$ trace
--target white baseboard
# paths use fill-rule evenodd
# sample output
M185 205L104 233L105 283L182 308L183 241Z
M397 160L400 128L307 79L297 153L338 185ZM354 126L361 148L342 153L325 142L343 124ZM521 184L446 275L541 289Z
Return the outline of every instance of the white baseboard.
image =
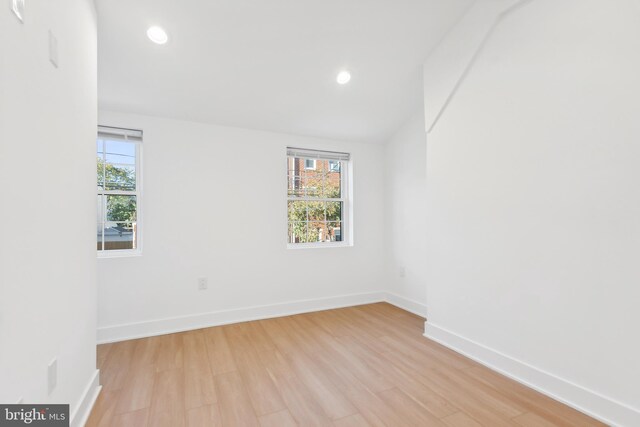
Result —
M369 293L354 294L307 300L300 300L283 303L226 310L175 317L98 328L98 340L99 344L173 333L202 328L247 321L278 317L315 311L366 304L388 300L385 292L373 292Z
M427 306L424 304L401 296L390 292L385 292L386 302L387 302L395 306L424 318L428 317L427 316Z
M552 398L574 408L607 424L618 426L640 426L640 410L634 408L571 382L523 362L429 322L425 326L425 336L455 351Z
M75 427L83 427L86 423L93 407L102 388L99 383L99 370L96 370L92 376L83 393L74 411L70 417L70 426Z

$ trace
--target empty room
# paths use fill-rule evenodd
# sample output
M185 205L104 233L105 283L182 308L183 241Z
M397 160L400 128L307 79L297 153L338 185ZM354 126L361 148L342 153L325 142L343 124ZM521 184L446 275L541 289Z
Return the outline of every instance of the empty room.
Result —
M467 427L640 426L640 59L640 1L631 0L3 0L0 11L0 426L146 427L431 426Z

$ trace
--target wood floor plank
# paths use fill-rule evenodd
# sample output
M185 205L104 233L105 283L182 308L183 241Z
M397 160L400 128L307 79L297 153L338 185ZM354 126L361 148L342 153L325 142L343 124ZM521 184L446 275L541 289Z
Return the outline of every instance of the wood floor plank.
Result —
M275 319L277 325L280 326L281 331L285 333L294 343L295 351L301 351L309 353L313 353L323 350L323 345L309 336L308 331L305 331L295 320L295 316L289 316L287 317Z
M380 306L375 304L355 307L355 312L358 313L365 318L378 324L384 324L386 328L393 330L396 335L411 336L416 332L415 328L399 319L397 319L384 310L381 310Z
M107 359L110 352L113 347L113 343L109 343L105 344L102 344L97 346L96 350L97 364L97 369L102 369L104 363Z
M184 374L183 369L175 369L158 372L156 374L149 420L149 426L183 427L186 424L184 400Z
M450 427L482 427L482 425L477 422L466 414L461 412L456 413L451 415L443 418L440 420Z
M149 409L145 408L131 412L124 413L116 416L113 422L113 426L124 427L143 427L147 426L148 422L149 414Z
M335 311L330 310L310 313L307 316L313 323L322 328L334 337L341 337L350 335L353 333L353 329L346 323L342 322L333 315L331 314Z
M514 401L513 396L501 394L492 388L467 376L464 371L453 370L449 369L443 369L431 374L431 378L435 375L442 375L452 384L462 389L469 390L474 390L474 395L477 400L492 408L495 411L507 417L511 418L524 413L528 410L515 400Z
M116 414L120 414L137 411L141 409L149 408L151 404L152 392L154 386L159 343L158 336L140 339L134 341L135 345L131 359L127 377L120 392L118 403L116 410Z
M120 391L116 410L116 414L131 412L151 407L152 395L156 374L154 364L139 364L134 366L125 384Z
M318 363L330 378L334 384L336 384L353 405L357 408L359 412L367 421L371 426L400 425L400 420L398 415L381 399L365 385L354 375L349 367L336 361L334 356L324 352L313 354L314 359Z
M444 374L436 370L430 370L426 373L412 368L406 355L394 352L384 353L384 357L396 366L408 373L414 375L414 378L450 402L462 411L466 413L483 425L487 425L499 427L512 425L511 419L502 413L488 405L485 399L478 393L464 388L448 379Z
M385 303L373 304L236 324L147 338L100 345L96 355L103 387L86 425L90 427L128 426L285 426L438 426L463 427L552 426L603 426L600 422L495 372L422 336L424 319Z
M278 350L283 354L290 354L302 351L292 339L277 319L267 319L258 321Z
M207 352L211 371L213 375L234 371L237 369L230 349L224 333L223 327L214 327L202 330L205 336Z
M334 420L358 413L356 409L335 385L331 381L328 377L318 365L304 353L299 353L294 355L283 355L287 361L294 370L296 374L307 387L328 416Z
M416 380L413 376L407 374L397 367L390 363L381 355L375 352L371 351L359 342L358 338L350 337L337 338L344 345L352 351L359 355L378 371L380 372L406 394L425 408L433 415L437 418L441 418L459 411L453 404Z
M374 392L392 389L395 385L359 357L347 349L333 337L324 331L314 325L310 321L298 318L293 318L294 329L297 329L300 335L306 337L306 340L316 343L317 347L314 347L309 353L327 352L331 354L335 362L347 366L359 380Z
M271 340L260 322L245 322L245 333L248 338L258 354L260 354L264 351L274 350L276 347L275 343Z
M220 412L223 426L245 426L250 427L259 425L248 394L243 383L239 373L236 371L232 371L217 375L214 378L219 397Z
M115 343L114 342L107 358L103 364L100 377L103 390L118 390L122 388L127 381L136 343L136 339Z
M330 418L325 412L302 381L298 378L293 369L287 362L283 356L276 350L266 352L261 355L269 372L273 379L289 411L297 423L304 426L328 426L332 425Z
M186 418L188 427L223 427L219 405L215 404L211 404L209 405L205 405L187 410Z
M217 398L215 388L208 358L204 333L200 330L183 334L184 369L185 407L187 410L205 405L210 405L217 402Z
M252 403L253 408L258 416L276 412L286 409L284 402L275 384L273 379L263 364L262 358L255 350L250 339L246 334L245 328L240 326L236 327L225 327L225 334L233 355L239 373L243 381ZM263 350L261 354L266 352L274 350Z
M533 413L526 413L519 416L513 418L513 421L517 424L524 427L555 427L555 424Z
M107 427L113 425L113 420L119 395L119 391L112 391L103 389L100 393L94 405L91 413L86 423L86 427Z
M421 405L411 398L398 388L393 389L380 392L377 395L397 413L400 414L404 425L411 426L440 426L445 425L441 422Z
M184 365L183 360L183 335L179 333L157 336L158 344L156 360L156 371L172 370L173 369L183 368Z
M412 333L418 332L422 332L424 328L424 323L425 319L412 313L406 311L385 302L367 305L360 307L364 310L369 310L374 313L390 320L391 322L396 323Z
M288 410L284 410L259 417L260 427L294 427L299 426L293 418Z
M353 415L343 418L334 421L334 427L366 427L371 426L362 415L358 413L358 414Z
M516 401L530 412L538 414L558 426L572 426L576 425L593 426L603 426L604 424L572 408L550 398L532 389L523 386L517 382L507 377L483 367L475 367L464 371L466 375L482 382L502 394L508 395L512 399Z

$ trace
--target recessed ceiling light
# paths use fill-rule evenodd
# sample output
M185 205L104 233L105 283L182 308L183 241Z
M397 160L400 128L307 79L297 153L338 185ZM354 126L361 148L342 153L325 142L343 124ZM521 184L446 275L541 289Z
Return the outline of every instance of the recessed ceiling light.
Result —
M156 26L151 26L147 31L147 35L152 42L159 44L165 44L168 40L168 36L164 29L160 27Z
M343 85L349 82L351 78L351 74L347 71L345 70L340 72L339 72L336 78L337 83Z

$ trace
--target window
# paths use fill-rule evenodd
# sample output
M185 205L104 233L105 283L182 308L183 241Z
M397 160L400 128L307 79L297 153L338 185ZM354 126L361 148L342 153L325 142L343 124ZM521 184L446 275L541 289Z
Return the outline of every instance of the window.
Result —
M328 152L304 149L288 148L287 152L288 242L289 247L321 246L342 245L347 244L348 237L350 203L348 191L348 170L350 155L345 153ZM313 162L313 168L307 167Z
M130 254L140 250L140 197L141 193L140 170L140 157L142 137L142 131L99 126L98 130L97 145L97 247L99 255Z

